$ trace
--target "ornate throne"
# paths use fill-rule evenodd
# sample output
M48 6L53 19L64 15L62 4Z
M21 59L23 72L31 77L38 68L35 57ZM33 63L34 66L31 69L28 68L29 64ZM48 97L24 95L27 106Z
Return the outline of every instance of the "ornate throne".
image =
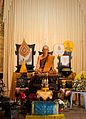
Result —
M32 44L30 45L25 42L25 40L23 40L22 44L16 44L16 49L15 53L17 56L17 64L16 68L17 68L16 72L19 72L20 70L21 65L23 60L25 61L28 72L33 72L34 71L33 67L34 69L34 57L35 53L34 48L35 50L35 44Z

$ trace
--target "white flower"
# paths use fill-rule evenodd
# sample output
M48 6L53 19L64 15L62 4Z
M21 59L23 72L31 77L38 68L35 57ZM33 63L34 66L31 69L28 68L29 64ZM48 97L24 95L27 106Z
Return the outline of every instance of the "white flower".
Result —
M60 99L58 99L59 104L63 104L64 106L64 102Z

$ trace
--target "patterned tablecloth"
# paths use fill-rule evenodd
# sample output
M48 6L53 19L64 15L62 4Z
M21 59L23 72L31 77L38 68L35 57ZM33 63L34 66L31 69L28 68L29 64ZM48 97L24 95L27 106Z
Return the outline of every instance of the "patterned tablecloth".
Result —
M44 101L45 100L48 98L52 99L52 94L53 96L52 90L38 90L37 93L37 98L38 98L42 97Z
M32 114L37 115L47 115L58 114L59 113L58 108L59 110L58 102L52 101L33 101L32 104Z

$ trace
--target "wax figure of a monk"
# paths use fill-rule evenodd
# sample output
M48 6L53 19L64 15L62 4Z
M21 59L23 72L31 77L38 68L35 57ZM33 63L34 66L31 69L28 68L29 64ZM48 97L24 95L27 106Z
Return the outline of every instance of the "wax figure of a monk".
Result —
M54 56L49 54L49 47L46 45L44 45L42 49L42 54L38 56L37 64L36 67L36 71L35 69L36 73L41 74L42 73L46 73L47 71L47 73L51 72L56 73L55 69L54 68Z

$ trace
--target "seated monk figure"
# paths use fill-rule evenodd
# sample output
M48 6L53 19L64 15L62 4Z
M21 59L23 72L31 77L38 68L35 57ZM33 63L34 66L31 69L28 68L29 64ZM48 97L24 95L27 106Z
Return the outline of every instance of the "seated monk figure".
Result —
M49 54L49 47L46 45L44 45L42 49L42 54L38 56L38 58L36 67L35 72L40 74L43 73L50 73L51 72L56 73L56 72L54 68L54 56Z

